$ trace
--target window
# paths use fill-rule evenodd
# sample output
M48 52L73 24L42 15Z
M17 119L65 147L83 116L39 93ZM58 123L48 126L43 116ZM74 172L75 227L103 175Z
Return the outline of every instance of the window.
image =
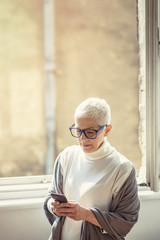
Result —
M75 103L71 97L67 97L76 91L78 96L83 94L83 98L88 97L88 93L86 89L90 89L97 77L104 78L104 82L97 81L98 83L93 91L96 95L105 96L107 95L111 102L116 92L111 89L107 91L107 85L112 84L117 90L118 96L111 107L113 110L115 128L114 136L112 142L114 142L117 137L120 144L122 138L126 144L121 146L120 152L127 150L127 154L130 154L130 148L125 147L138 140L138 134L135 134L128 144L125 140L127 136L121 127L125 123L128 127L128 116L133 112L138 110L138 100L137 104L130 106L125 105L127 114L125 114L116 123L114 114L119 110L121 113L120 106L127 101L127 95L123 94L119 91L118 82L124 79L124 69L127 76L123 84L125 88L124 92L135 87L135 82L131 80L126 87L127 77L130 80L130 72L127 72L125 64L130 61L132 65L136 65L136 68L130 69L134 72L138 65L136 58L136 53L132 59L132 54L137 51L136 45L134 41L129 45L130 41L135 37L135 31L130 39L126 40L127 31L130 27L130 22L134 20L136 25L136 19L130 19L127 9L132 9L133 4L136 12L136 7L135 3L118 3L117 9L122 10L121 5L125 11L128 22L119 18L115 19L120 25L115 30L113 26L100 21L101 25L95 25L98 31L95 37L95 29L90 36L83 25L79 25L78 19L77 28L78 34L83 32L84 36L82 41L84 49L80 51L82 55L80 56L77 50L81 46L78 39L76 30L68 18L68 25L73 28L73 32L65 32L66 27L64 21L60 25L61 32L57 32L58 51L62 54L57 61L58 66L64 65L63 71L57 67L58 93L55 94L55 81L54 77L55 63L53 6L53 1L44 1L44 5L38 1L34 0L32 4L32 10L30 4L27 0L23 2L25 11L23 9L21 4L18 14L19 18L22 13L28 14L30 21L34 20L35 26L26 20L27 26L33 26L26 35L27 43L24 41L15 42L16 51L8 57L9 47L3 51L4 57L7 56L9 60L11 68L13 72L8 81L15 90L10 93L10 87L7 89L7 81L4 89L5 101L11 104L11 113L7 112L1 103L1 111L4 111L6 118L11 115L13 122L9 129L5 128L6 120L0 120L0 137L5 135L10 140L11 152L12 156L15 151L19 151L19 163L23 165L21 174L32 176L33 165L29 170L30 161L34 163L35 175L51 174L56 152L53 146L57 145L60 146L58 150L62 150L64 146L64 142L68 144L66 130L69 134L68 128L72 123L72 117L67 116L67 111L74 113L73 105L75 106L83 99L79 96ZM141 123L140 129L141 135L140 143L142 152L142 166L145 170L145 183L155 191L159 190L159 184L158 180L159 174L159 136L160 132L159 125L159 95L158 70L159 66L158 45L159 41L158 36L158 1L138 0L139 24L140 68L140 101ZM4 186L14 184L20 189L19 182L22 181L22 184L33 183L33 187L34 191L38 184L44 183L45 188L48 177L27 177L7 179L8 178L1 179L0 184ZM28 149L26 155L30 156L32 160L24 159L19 150L22 146L24 149L27 144L25 140L31 132L31 144ZM34 44L36 51L23 51L18 55L18 43L22 43L24 49L30 45L30 41ZM57 143L55 144L56 103L60 108L57 110L60 121L57 121L58 137ZM9 6L4 2L0 4L14 15L14 2ZM83 14L83 4L77 2L74 10ZM11 167L14 169L14 161L11 165L6 162L3 167L4 171L10 171ZM17 25L16 18L12 22L13 26L8 26L8 34L13 37L11 29ZM140 161L140 153L137 142L136 147L138 159L136 163L137 169L139 169ZM97 56L102 65L101 69L97 63L97 57L94 61L94 56L96 47L100 54ZM90 64L90 76L86 77L86 63L93 60ZM132 133L136 132L138 124L137 115L135 121L131 129ZM71 76L74 79L80 78L87 79L82 83L81 81L75 83L70 81ZM120 33L119 41L117 41L118 30L121 27L127 30ZM94 39L102 41L103 36L108 37L106 41L96 45L98 41L94 42ZM123 50L124 44L120 45L117 43L125 39L128 44L128 49L126 44ZM32 20L29 15L38 7L37 15L32 14ZM24 142L19 138L23 127ZM115 34L115 38L114 43L110 38L110 34ZM88 39L93 41L91 47L86 44ZM116 15L116 9L108 5L113 11L109 11ZM31 121L31 115L36 115L38 119ZM123 67L120 60L123 55L125 59ZM22 69L26 63L30 71ZM18 63L14 62L16 53L18 57ZM6 66L4 62L4 74L7 75ZM16 140L20 148L14 148ZM25 95L21 92L22 87L26 90ZM9 136L7 131L12 131L12 138ZM68 5L68 10L72 13L72 7ZM22 111L25 107L26 112L23 117ZM1 158L4 163L5 156L1 154ZM70 61L73 53L75 61ZM66 122L63 121L63 113L66 117ZM100 93L96 91L99 87L102 89ZM36 135L36 140L32 135L33 131ZM96 11L102 17L105 11L105 7L103 14ZM33 102L29 97L32 92ZM106 24L108 28L103 33L103 27L105 30ZM108 59L104 65L104 59L108 57ZM14 116L16 110L19 117ZM78 63L83 59L82 66ZM17 69L20 62L21 70ZM116 70L120 79L117 80ZM20 103L18 108L16 109L17 102ZM63 9L60 9L62 15L64 14ZM33 35L31 39L27 38L28 36ZM45 74L42 72L45 65ZM112 74L108 80L109 73L114 73ZM131 95L137 94L135 90ZM36 30L34 34L32 34L32 30ZM3 39L2 47L6 39ZM88 55L86 55L87 49L89 49ZM84 91L84 83L87 84ZM74 34L72 39L70 33ZM57 12L57 19L60 15ZM25 40L25 33L22 38ZM61 41L62 38L68 41ZM73 52L70 50L73 45ZM136 72L133 78L136 79ZM105 4L110 4L108 0ZM35 22L39 22L38 27ZM13 176L12 173L7 176ZM105 71L104 75L100 74ZM34 61L30 62L34 57ZM26 188L30 190L30 186ZM92 78L94 82L92 85Z
M139 119L138 104L138 51L136 17L136 1L118 2L113 3L109 0L104 1L102 5L95 1L91 8L89 2L85 3L78 1L71 5L69 0L64 4L57 4L53 15L53 0L42 1L34 0L31 4L28 0L16 1L0 1L0 24L6 29L1 34L3 41L0 45L1 50L0 75L0 95L2 99L0 103L0 177L28 176L52 173L53 161L59 152L69 145L75 144L75 140L71 138L68 128L73 122L73 116L74 110L78 103L87 97L96 96L105 98L111 106L113 125L112 133L109 137L112 143L119 151L130 159L139 170L141 155L138 142L138 123ZM56 62L55 59L55 38L56 40ZM56 36L54 36L54 29L56 29ZM54 17L56 20L54 25Z
M158 1L155 0L151 1L148 0L144 1L138 0L139 18L139 25L140 59L140 79L142 88L140 92L142 111L141 119L144 131L143 133L143 141L146 142L142 145L142 149L144 160L143 164L146 165L146 182L148 186L152 189L150 190L159 191L159 133L160 127L159 120L159 83L158 70L159 60L158 51L159 47L158 28Z
M51 145L54 145L55 119L54 112L55 104L55 90L53 74L54 66L54 37L53 32L54 28L53 13L53 1L44 1L34 0L30 2L26 0L20 1L1 1L0 6L0 32L1 37L0 42L0 67L1 71L0 84L0 162L1 166L0 171L0 177L30 176L35 175L51 174L52 172L54 149ZM47 171L50 167L50 172Z

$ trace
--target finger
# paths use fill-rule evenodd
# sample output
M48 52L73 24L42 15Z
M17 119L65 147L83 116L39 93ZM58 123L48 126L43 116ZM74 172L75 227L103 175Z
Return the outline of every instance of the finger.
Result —
M56 213L56 211L54 207L51 208L51 209L53 213Z
M60 210L54 207L51 208L53 213L58 216L62 216Z
M62 214L73 214L73 216L76 212L75 209L71 208L61 208L60 211Z
M52 203L51 201L51 205L54 206L59 206L61 204L57 201L53 201Z
M75 205L75 201L74 203L68 202L66 203L61 203L60 206L63 207L64 207L68 208L66 207L71 208L75 207L76 203Z

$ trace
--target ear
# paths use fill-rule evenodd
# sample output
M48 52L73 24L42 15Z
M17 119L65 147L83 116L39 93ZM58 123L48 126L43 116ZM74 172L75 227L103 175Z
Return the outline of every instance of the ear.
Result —
M108 125L106 128L106 131L105 136L107 136L110 132L112 128L112 125Z

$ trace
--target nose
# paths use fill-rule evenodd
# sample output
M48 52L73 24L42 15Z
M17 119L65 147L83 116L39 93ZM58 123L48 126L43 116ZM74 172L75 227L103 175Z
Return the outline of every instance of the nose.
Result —
M82 140L87 138L84 133L83 131L80 137Z

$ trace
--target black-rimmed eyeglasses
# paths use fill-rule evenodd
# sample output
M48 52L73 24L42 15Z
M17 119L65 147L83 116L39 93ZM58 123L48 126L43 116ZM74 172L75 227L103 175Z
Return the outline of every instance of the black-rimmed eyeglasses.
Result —
M74 126L76 125L74 123L69 129L70 131L72 136L76 138L82 137L81 136L83 132L85 136L90 139L95 139L97 137L97 133L102 130L106 127L108 126L106 125L102 126L101 128L97 130L93 129L85 129L83 130L79 128L75 128Z

